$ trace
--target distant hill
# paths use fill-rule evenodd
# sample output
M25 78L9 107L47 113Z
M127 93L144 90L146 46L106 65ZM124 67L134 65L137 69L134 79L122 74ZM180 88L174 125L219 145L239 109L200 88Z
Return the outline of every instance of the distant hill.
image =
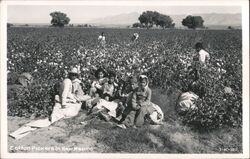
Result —
M241 15L240 13L232 14L210 13L206 13L208 14L193 14L202 16L205 22L204 21L204 25L208 27L211 26L241 26ZM126 26L131 25L136 22L138 22L138 18L140 14L141 13L134 12L133 13L121 14L118 15L105 17L94 19L88 22L88 23L98 25L122 25ZM183 25L181 24L182 20L188 15L169 15L173 20L176 25L176 27L180 27Z
M88 22L88 23L95 24L101 24L99 25L106 24L123 25L130 25L138 21L138 18L140 14L136 12L132 12L134 13L122 14L120 14L118 15L105 17L94 19Z

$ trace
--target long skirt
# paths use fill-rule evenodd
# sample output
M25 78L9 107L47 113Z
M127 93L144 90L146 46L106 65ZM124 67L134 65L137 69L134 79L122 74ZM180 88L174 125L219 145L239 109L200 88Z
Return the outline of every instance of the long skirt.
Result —
M51 120L48 119L50 118L41 119L33 121L29 122L31 123L26 124L17 130L10 134L9 135L14 138L17 139L19 139L27 135L33 131L39 128L51 126L50 125L53 123L61 119L65 118L69 118L73 117L77 115L81 108L81 103L67 103L67 105L63 109L60 103L56 103L53 109L53 111L51 115Z

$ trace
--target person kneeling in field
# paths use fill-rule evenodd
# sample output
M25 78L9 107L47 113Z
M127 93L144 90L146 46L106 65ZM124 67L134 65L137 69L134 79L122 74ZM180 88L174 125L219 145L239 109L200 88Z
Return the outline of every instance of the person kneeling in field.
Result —
M27 135L32 131L36 130L38 128L47 127L53 123L61 119L66 118L70 118L76 116L79 112L81 108L82 102L87 100L90 99L90 96L84 94L80 84L81 82L78 78L79 73L78 72L77 68L73 68L68 74L68 78L64 79L59 90L59 95L58 93L55 97L55 104L51 115L49 118L33 121L27 124L26 124L14 132L10 134L10 136L16 139L18 139Z
M139 87L138 87L133 91L131 101L128 101L128 104L127 111L124 111L124 113L123 118L118 126L122 128L130 127L132 126L136 127L140 127L144 124L146 117L149 117L154 124L161 124L162 121L164 117L164 115L162 111L159 106L151 102L151 94L152 94L151 90L148 86L148 81L149 83L148 77L142 74L139 78Z
M189 86L188 84L188 89L179 96L176 107L177 112L181 115L185 115L188 112L197 109L197 105L195 104L197 100L205 95L205 89L199 81L199 73L197 69L195 68L191 68L191 72L190 70L189 73L188 77L190 81Z

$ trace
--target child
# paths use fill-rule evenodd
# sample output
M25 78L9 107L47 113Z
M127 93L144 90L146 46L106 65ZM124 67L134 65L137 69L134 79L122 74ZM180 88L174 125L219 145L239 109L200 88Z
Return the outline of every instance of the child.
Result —
M135 121L135 125L138 127L142 126L144 123L144 119L146 115L152 114L155 110L151 102L151 98L152 92L150 88L148 86L149 81L147 76L143 75L141 75L139 79L139 86L134 92L132 96L132 108L135 110L137 110Z
M133 122L128 122L134 120L135 113L133 111L131 114L131 106L130 107L127 105L132 105L129 103L131 103L132 93L135 88L137 88L137 78L135 77L130 77L129 84L127 85L126 86L125 81L120 81L118 90L115 97L117 98L113 101L117 103L117 108L116 106L115 112L116 116L114 118L118 119L122 113L122 119L118 122L121 123L126 119L127 124L125 125L132 125L135 123ZM107 121L111 119L110 115L106 114L108 113L102 112L101 114L102 118L103 118Z
M103 87L103 98L108 101L113 100L114 98L115 93L116 89L115 80L115 75L114 73L110 73L109 76L108 82L105 83Z
M129 127L134 125L134 123L139 127L143 125L144 123L144 116L152 114L155 110L156 109L152 106L151 99L151 90L148 86L148 80L147 76L143 75L142 74L139 78L139 84L137 88L135 88L131 94L131 99L128 99L127 102L128 106L127 107L124 111L123 116L118 126L124 128Z
M95 80L92 82L89 95L93 98L87 101L86 102L86 108L88 109L89 113L91 113L93 108L99 101L100 97L104 96L103 95L104 85L108 80L105 76L105 71L101 68L99 68L95 73L96 80Z
M93 97L98 97L102 96L103 92L103 88L104 82L105 84L108 80L105 76L105 71L101 68L99 68L95 73L96 80L93 81L91 85L90 92L90 96Z
M118 90L119 94L119 101L117 111L117 116L120 116L122 113L122 119L120 121L121 124L123 122L130 111L131 109L132 108L127 106L130 105L131 105L132 94L134 90L138 87L137 78L135 77L130 77L128 84L124 86L124 83L123 83L119 86L124 88L120 88L120 90Z

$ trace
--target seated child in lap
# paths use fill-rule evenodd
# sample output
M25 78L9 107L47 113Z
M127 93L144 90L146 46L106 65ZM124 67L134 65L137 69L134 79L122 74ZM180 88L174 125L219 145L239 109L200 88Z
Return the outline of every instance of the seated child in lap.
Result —
M103 99L107 100L108 101L112 101L114 98L115 93L116 89L115 79L115 75L114 73L110 73L109 76L108 82L106 82L103 86L103 96L102 94Z

